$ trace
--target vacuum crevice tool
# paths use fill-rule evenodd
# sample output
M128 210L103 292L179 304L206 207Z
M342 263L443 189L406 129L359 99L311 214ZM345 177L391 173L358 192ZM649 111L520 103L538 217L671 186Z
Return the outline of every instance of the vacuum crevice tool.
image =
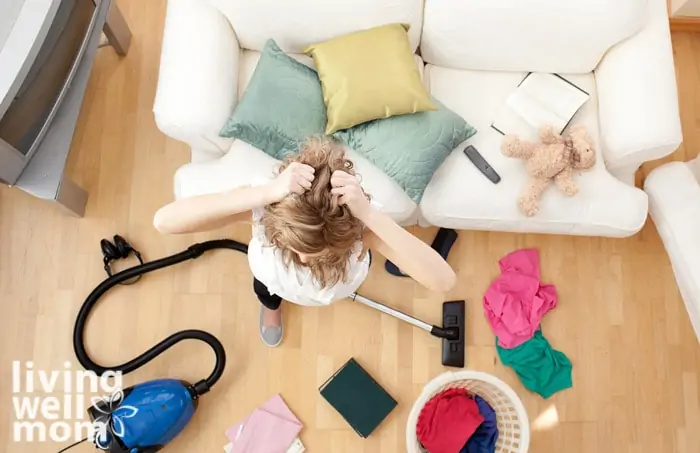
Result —
M402 312L355 293L349 298L394 317L426 331L432 335L442 339L442 364L445 366L461 368L465 366L465 317L465 300L449 301L443 303L443 326L432 325Z

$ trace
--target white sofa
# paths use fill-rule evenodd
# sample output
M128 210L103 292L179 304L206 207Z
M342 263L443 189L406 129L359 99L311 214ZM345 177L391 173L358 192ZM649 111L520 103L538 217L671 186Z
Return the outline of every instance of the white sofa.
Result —
M678 286L697 337L700 339L700 157L688 162L672 162L657 168L646 178L644 187L649 197L650 213L669 256Z
M307 45L351 32L391 22L410 23L409 37L426 85L434 96L480 130L470 141L503 177L501 183L493 186L461 153L466 143L457 147L433 177L419 206L412 202L395 183L365 159L350 151L362 176L363 185L393 218L404 225L416 224L468 229L621 237L634 235L644 224L648 209L647 195L633 185L635 171L643 162L665 156L679 147L681 136L674 67L665 0L541 0L533 3L514 0L169 0L154 113L159 128L166 134L192 146L192 162L179 169L175 176L175 196L179 198L229 189L270 173L276 162L261 151L242 142L221 137L217 134L245 91L266 40L273 37L282 49L311 66L312 60L300 54ZM530 219L520 213L515 202L527 178L521 161L505 158L499 152L500 135L489 127L498 108L528 71L563 73L593 95L574 120L587 125L598 146L599 163L594 170L576 176L581 191L571 199L552 189L545 193L540 214Z

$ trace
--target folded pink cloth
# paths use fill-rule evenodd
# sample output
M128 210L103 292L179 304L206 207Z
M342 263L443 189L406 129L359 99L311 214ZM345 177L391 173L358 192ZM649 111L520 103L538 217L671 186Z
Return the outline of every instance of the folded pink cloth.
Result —
M494 280L486 292L483 301L485 314L494 333L498 338L498 344L503 348L512 349L532 338L539 327L543 316L557 305L557 294L554 285L541 285L540 280L540 269L537 249L523 249L508 254L499 261L501 275Z
M301 431L302 425L287 406L279 395L276 395L254 411L250 416L227 430L226 435L232 444L231 453L285 453Z

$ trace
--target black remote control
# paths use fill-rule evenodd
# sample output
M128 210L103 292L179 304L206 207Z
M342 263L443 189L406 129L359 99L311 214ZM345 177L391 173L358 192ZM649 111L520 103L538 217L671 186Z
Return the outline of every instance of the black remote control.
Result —
M480 171L493 183L495 184L499 183L501 179L497 172L491 166L483 157L477 150L474 146L470 145L464 149L464 153L477 168Z

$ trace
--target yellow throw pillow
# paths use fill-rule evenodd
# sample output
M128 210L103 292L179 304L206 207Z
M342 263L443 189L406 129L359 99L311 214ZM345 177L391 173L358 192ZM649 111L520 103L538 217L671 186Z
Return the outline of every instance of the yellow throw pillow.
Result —
M313 57L322 86L327 113L326 133L328 134L376 119L437 109L431 101L429 93L423 84L411 50L407 33L408 25L391 24L348 34L322 43L311 45L304 52Z

